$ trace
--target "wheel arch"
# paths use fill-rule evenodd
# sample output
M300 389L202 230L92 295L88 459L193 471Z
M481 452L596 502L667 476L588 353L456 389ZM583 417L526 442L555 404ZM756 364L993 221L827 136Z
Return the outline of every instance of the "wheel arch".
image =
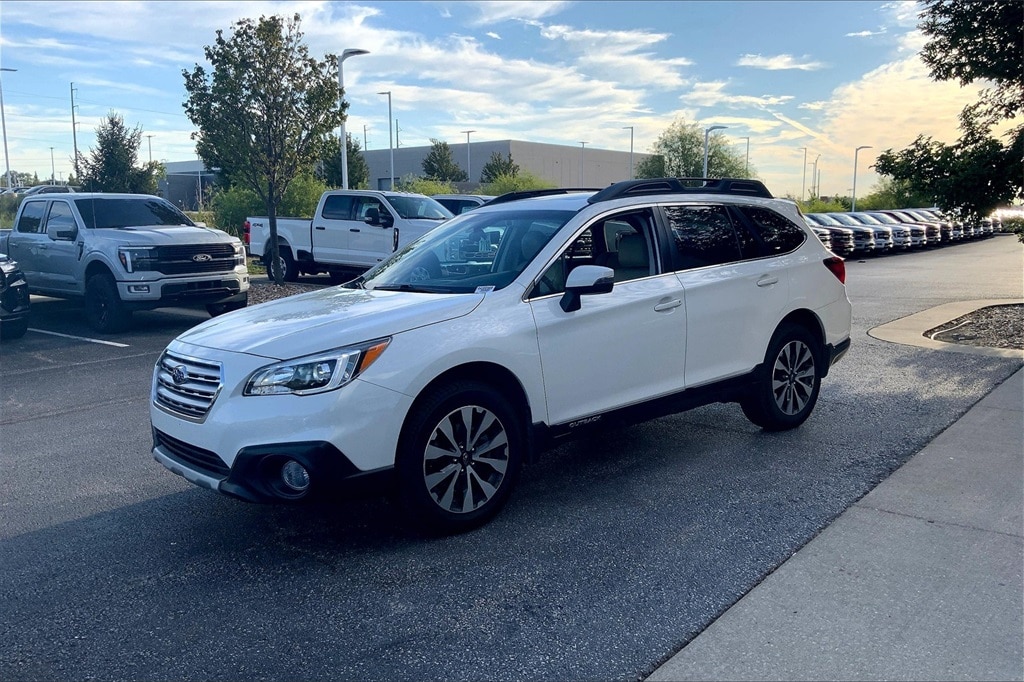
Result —
M822 378L826 375L829 369L826 354L826 339L824 327L820 319L813 311L806 309L798 309L789 313L782 319L773 332L773 337L784 324L793 324L803 327L813 336L816 343L817 363L821 370Z
M532 413L526 391L518 378L507 368L492 362L478 361L455 366L443 372L426 384L413 401L403 420L399 446L407 431L406 426L411 416L425 399L440 386L459 381L471 381L484 384L500 392L505 399L509 401L521 416L527 446L524 461L530 463L536 460L536 451L532 426Z

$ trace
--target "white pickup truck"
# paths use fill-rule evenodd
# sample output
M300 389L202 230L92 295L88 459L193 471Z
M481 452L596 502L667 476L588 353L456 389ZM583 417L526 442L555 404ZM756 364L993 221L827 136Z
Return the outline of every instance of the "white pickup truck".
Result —
M0 233L0 250L19 262L31 294L83 300L88 324L101 333L119 332L129 325L133 311L172 306L204 305L212 316L247 306L249 280L244 247L240 240L224 232L193 223L186 215L161 197L139 194L79 193L39 194L23 199L12 229Z
M277 233L282 270L285 281L295 281L300 274L328 273L333 281L339 282L352 277L351 269L366 269L377 264L399 248L419 238L454 215L430 197L411 193L364 190L332 190L322 194L313 219L277 218ZM270 271L271 247L269 221L268 217L248 217L245 226L245 236L251 255L260 258Z

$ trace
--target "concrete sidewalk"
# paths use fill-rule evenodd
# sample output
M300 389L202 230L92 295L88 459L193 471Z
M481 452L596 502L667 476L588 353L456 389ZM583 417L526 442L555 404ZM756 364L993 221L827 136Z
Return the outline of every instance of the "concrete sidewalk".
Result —
M1024 381L1024 369L1005 381L897 471L849 509L648 678L652 681L692 680L1024 680Z

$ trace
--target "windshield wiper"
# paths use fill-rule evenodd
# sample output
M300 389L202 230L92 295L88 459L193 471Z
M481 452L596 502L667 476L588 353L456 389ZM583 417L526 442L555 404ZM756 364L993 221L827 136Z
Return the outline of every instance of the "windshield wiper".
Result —
M384 285L374 286L372 290L387 291L395 291L421 293L451 293L455 290L451 287L424 286L408 284L397 284L393 285Z

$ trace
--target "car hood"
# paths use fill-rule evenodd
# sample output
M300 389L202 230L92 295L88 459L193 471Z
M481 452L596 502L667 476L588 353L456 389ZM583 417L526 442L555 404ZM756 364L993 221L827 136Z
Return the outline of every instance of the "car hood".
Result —
M396 334L412 329L453 319L470 313L483 300L484 294L432 294L367 290L331 287L254 306L208 320L179 336L178 341L202 347L250 354L281 360Z
M153 246L191 244L221 244L227 241L234 241L233 237L225 232L220 230L205 227L183 226L137 226L118 228L98 228L93 230L96 235L124 246Z

